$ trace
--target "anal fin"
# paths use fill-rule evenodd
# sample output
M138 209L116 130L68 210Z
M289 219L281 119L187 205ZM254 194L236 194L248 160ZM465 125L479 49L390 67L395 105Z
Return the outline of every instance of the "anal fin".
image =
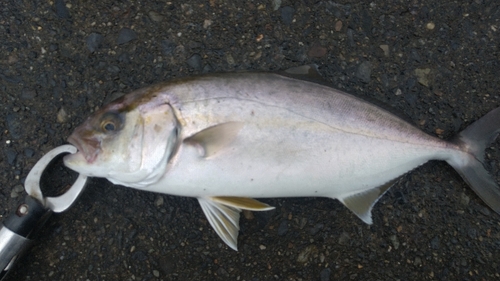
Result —
M260 211L265 211L274 209L274 207L254 199L245 197L224 197L220 196L222 197L211 197L212 200L216 202L236 208L243 209L243 210Z
M337 199L342 202L342 203L362 220L368 224L372 224L372 220L371 211L374 205L397 180L395 179L381 186L377 187L358 193Z
M239 229L239 214L242 209L248 210L261 211L269 210L275 208L266 204L250 198L238 197L209 197L205 198L198 198L199 203L210 224L222 240L231 248L237 251L237 241Z

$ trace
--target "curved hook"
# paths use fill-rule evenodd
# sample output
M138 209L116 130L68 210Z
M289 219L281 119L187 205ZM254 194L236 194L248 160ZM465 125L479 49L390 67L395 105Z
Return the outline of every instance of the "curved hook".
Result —
M80 174L74 184L63 194L57 197L44 197L40 187L40 180L43 172L52 160L60 154L65 153L77 153L77 148L71 145L62 145L51 150L40 159L30 171L25 181L25 189L28 194L29 195L38 200L46 207L57 213L64 211L72 205L84 188L87 180L86 176Z

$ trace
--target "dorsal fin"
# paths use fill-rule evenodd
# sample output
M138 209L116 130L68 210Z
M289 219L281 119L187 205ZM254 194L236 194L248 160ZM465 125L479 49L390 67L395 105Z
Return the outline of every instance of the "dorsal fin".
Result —
M309 64L311 65L306 65L295 67L290 68L282 71L277 72L277 74L291 78L316 83L328 86L330 86L326 80L325 81L319 72L317 65L313 64Z

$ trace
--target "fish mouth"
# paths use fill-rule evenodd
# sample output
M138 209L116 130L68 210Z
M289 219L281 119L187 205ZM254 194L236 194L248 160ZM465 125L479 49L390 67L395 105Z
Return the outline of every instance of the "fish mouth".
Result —
M77 135L73 134L71 135L70 135L67 141L78 149L77 153L81 153L89 164L92 164L96 159L101 149L100 148L100 143L97 139L93 138L83 138L83 139Z

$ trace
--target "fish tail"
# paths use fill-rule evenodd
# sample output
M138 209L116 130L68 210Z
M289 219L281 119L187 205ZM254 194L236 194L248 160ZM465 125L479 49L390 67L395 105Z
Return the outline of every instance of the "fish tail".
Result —
M448 161L481 199L492 209L500 215L500 188L499 186L485 168L484 163L484 158L485 150L496 138L500 132L500 106L487 114L469 126L455 137L452 142L460 147L465 152L458 157L452 157Z

